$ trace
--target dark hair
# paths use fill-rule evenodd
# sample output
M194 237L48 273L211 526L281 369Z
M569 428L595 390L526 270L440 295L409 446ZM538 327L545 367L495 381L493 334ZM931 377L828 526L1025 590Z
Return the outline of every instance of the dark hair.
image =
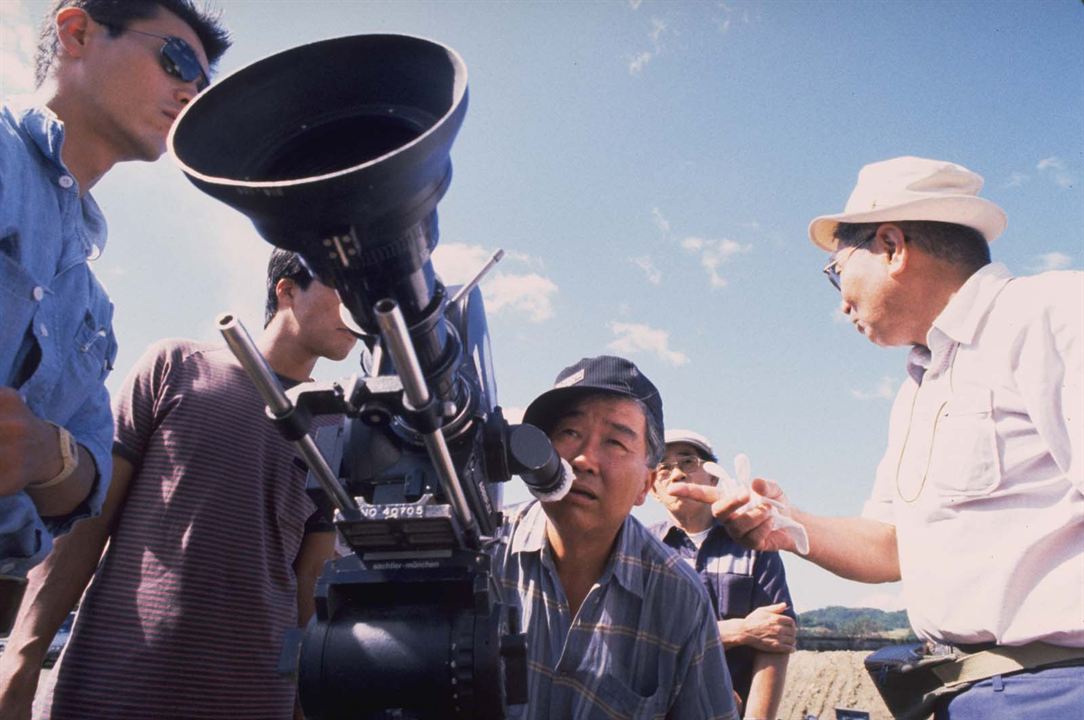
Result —
M58 12L69 7L80 8L98 23L109 26L110 36L118 36L131 21L153 18L162 9L172 12L193 29L203 47L210 65L207 71L212 71L216 63L229 47L232 41L228 31L220 22L221 11L213 11L204 5L197 7L195 0L54 0L40 27L35 65L35 86L40 87L45 80L57 55L59 43L54 20Z
M991 262L989 245L980 231L971 227L958 224L933 221L886 221L869 223L839 223L835 231L840 247L854 246L863 242L883 224L890 223L899 227L907 240L926 253L952 264L966 271L969 275Z
M278 248L274 248L268 263L267 274L267 293L265 307L265 317L264 328L268 325L278 311L278 301L275 289L278 281L282 279L290 279L303 290L307 289L314 278L296 253Z

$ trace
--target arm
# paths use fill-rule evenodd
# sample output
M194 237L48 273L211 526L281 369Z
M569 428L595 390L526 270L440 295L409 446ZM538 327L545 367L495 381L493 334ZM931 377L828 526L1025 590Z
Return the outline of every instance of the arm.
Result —
M84 446L78 445L78 463L73 473L58 484L38 489L33 485L45 482L59 473L63 466L58 432L52 425L36 416L26 405L16 391L2 386L0 390L0 456L6 460L0 466L0 495L11 495L26 490L41 516L54 517L70 514L86 499L92 488L97 475L96 463Z
M803 512L791 506L780 487L772 481L759 478L753 481L753 489L763 497L776 501L778 510L804 525L809 536L810 548L807 559L842 577L868 583L890 582L901 579L894 526L871 519L859 517L842 518L818 516ZM730 535L745 546L763 551L796 550L790 536L772 528L770 507L764 503L747 510L739 510L749 499L748 492L727 496L718 488L687 483L674 483L668 490L676 497L684 497L711 504L713 513L725 526Z
M303 538L294 567L297 585L298 619L298 627L305 627L315 611L314 592L316 582L323 569L325 562L335 558L335 532L321 531L307 533Z
M36 689L42 661L49 644L60 625L79 599L93 574L113 528L118 509L123 505L134 470L132 464L116 455L112 481L101 515L77 523L70 532L57 540L53 550L43 563L29 573L27 590L12 633L0 661L0 705L5 711L4 717L28 717Z
M758 652L753 660L752 680L744 715L745 720L775 720L782 697L789 655L783 654Z
M718 621L717 625L724 647L736 645L747 645L755 648L762 653L789 653L795 651L797 630L795 621L784 613L788 605L783 602L756 608L744 618L734 618Z

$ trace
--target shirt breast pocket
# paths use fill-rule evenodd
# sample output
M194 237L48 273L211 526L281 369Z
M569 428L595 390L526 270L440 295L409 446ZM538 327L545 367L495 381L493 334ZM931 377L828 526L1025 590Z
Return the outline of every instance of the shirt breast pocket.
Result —
M75 346L72 356L73 372L77 378L84 378L88 381L102 382L112 369L115 361L118 348L117 343L108 320L99 320L89 310L77 328L74 340Z
M668 697L666 690L657 687L649 694L645 695L630 687L613 675L607 674L602 677L597 693L600 705L594 705L591 712L583 716L577 715L577 720L609 720L615 717L632 719L651 718L664 714Z
M749 575L733 573L719 573L716 580L719 616L725 619L743 618L753 611L752 603L753 593L755 587L754 578Z
M976 496L988 494L1000 481L1001 468L993 409L992 390L984 387L968 387L956 391L942 407L935 420L928 472L929 483L943 496Z

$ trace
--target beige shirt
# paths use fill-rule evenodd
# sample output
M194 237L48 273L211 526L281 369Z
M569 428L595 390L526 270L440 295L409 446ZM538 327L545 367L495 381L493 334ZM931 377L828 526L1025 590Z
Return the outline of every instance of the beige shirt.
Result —
M916 346L908 359L908 375L893 406L887 450L878 468L875 487L862 515L896 525L905 604L918 636L949 643L995 642L1016 645L1038 640L1066 646L1084 646L1084 330L1084 272L1058 272L1014 279L1000 263L985 267L970 278L937 318L927 337L928 349Z

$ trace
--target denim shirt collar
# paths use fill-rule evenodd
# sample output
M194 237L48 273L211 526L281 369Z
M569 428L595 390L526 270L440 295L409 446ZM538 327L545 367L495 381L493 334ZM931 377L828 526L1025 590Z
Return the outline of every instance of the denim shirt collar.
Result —
M47 162L55 168L56 174L53 179L58 182L62 176L70 177L73 183L68 190L78 198L80 190L78 181L64 163L61 154L65 137L64 124L50 107L44 104L39 104L22 110L19 114L19 122L26 134L38 149ZM86 258L95 259L104 251L107 237L107 228L104 216L95 200L89 193L82 197L85 234L81 238L84 248Z

